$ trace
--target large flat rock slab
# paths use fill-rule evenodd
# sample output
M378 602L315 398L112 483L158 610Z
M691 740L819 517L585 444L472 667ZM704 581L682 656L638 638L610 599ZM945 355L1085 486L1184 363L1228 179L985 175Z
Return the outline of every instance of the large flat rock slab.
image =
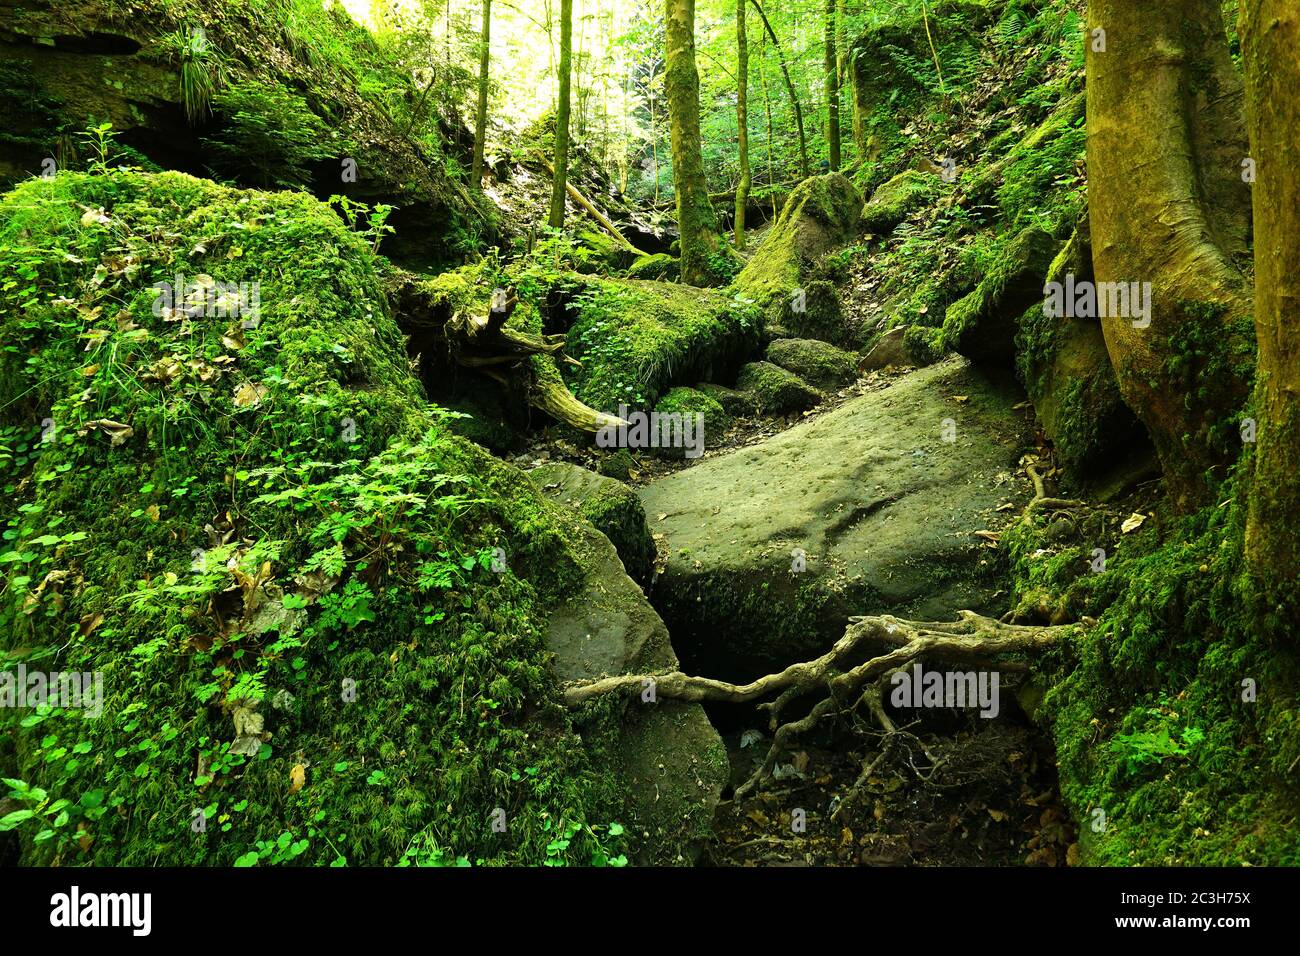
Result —
M948 618L959 609L990 610L999 586L991 551L972 532L995 525L999 503L1024 499L1012 476L1027 437L1025 419L1013 406L1023 397L1012 383L996 384L963 359L954 358L918 371L759 444L699 464L646 486L640 492L652 530L663 537L671 555L650 596L672 632L674 646L689 671L740 680L824 651L840 636L849 615L890 612L922 618Z

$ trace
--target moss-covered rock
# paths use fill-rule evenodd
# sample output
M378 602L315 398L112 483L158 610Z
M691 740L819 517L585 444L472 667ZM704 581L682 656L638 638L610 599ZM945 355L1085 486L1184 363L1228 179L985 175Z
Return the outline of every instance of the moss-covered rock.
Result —
M916 211L933 203L943 191L943 182L936 174L910 169L899 174L877 188L861 211L862 226L867 232L879 235L887 234Z
M641 255L634 260L627 271L628 278L652 281L675 281L680 273L679 260L665 253L648 255Z
M721 291L693 288L674 283L591 278L584 280L572 296L576 315L566 337L566 348L582 367L565 366L565 374L576 396L590 406L615 414L621 404L636 409L650 409L671 386L732 374L757 345L760 320L755 308Z
M1146 446L1144 429L1122 400L1099 321L1095 319L1050 315L1041 303L1029 307L1019 318L1015 340L1017 371L1034 406L1040 423L1064 469L1066 487L1075 488L1096 483L1132 449ZM1076 284L1093 281L1092 255L1085 221L1066 243L1049 268L1044 282L1065 285L1071 276Z
M61 175L27 182L0 200L0 269L25 281L0 293L0 441L23 452L0 463L5 533L0 629L4 666L102 673L103 712L0 710L9 750L0 774L42 789L68 813L52 839L37 839L41 817L20 828L22 861L107 864L372 863L471 861L539 863L555 855L557 833L572 838L560 857L578 863L624 852L671 863L704 833L721 781L702 710L665 704L681 733L668 736L612 699L572 713L562 705L556 676L676 666L666 632L602 534L544 497L523 474L450 433L408 369L402 338L386 307L369 246L310 196L238 191L180 174ZM682 771L653 797L620 753L650 754ZM619 625L593 642L571 638L591 613ZM652 834L644 845L612 834L610 822ZM491 827L499 807L506 831Z
M848 242L858 234L861 199L852 182L838 173L807 179L793 190L778 219L732 285L734 291L759 305L770 324L796 335L841 342L848 336L834 290L813 275L813 267L827 253Z
M765 414L780 415L812 409L824 399L823 395L796 375L769 362L764 361L745 364L738 377L737 384L738 389L751 395L758 411Z
M1032 305L1042 301L1045 276L1060 245L1052 236L1032 225L1024 230L1006 245L1004 252L987 271L974 291L948 307L937 343L940 348L950 349L977 361L1011 366L1015 357L1016 320Z
M755 402L752 396L744 392L714 383L698 383L696 389L716 401L728 416L735 417L742 417L754 414L756 410Z
M856 358L853 354L822 341L811 339L780 339L770 343L765 353L767 361L794 373L816 387L834 389L849 384L857 378Z
M662 397L655 407L655 411L665 414L700 415L704 424L706 444L711 439L721 436L731 424L731 417L720 402L714 396L695 388L679 386L672 389Z
M620 242L607 232L594 228L589 228L578 231L575 252L575 267L579 272L599 274L620 273L638 260L635 251L624 242ZM641 278L659 278L659 276L637 276Z
M611 451L600 458L597 463L597 472L602 475L625 482L631 479L636 468L636 462L629 451L623 447Z
M281 180L319 189L320 199L338 193L369 204L382 202L395 207L389 224L398 228L384 243L385 253L426 269L462 257L473 237L488 240L497 231L494 209L418 145L426 132L450 158L470 159L447 127L413 128L406 114L393 115L393 93L410 89L410 72L340 6L300 6L287 18L264 3L229 5L211 0L138 0L128 9L100 0L70 0L62 3L20 2L6 6L5 42L0 42L0 74L22 79L0 91L0 110L12 135L0 136L0 187L43 170L43 162L53 157L61 169L84 169L94 154L77 140L88 127L111 122L116 138L107 149L110 161L207 175L210 169L242 186L269 187Z
M635 492L618 480L600 475L573 464L562 462L553 462L542 465L528 473L533 482L549 497L576 511L610 539L618 553L629 576L639 583L646 584L653 569L655 547L647 528L644 510Z

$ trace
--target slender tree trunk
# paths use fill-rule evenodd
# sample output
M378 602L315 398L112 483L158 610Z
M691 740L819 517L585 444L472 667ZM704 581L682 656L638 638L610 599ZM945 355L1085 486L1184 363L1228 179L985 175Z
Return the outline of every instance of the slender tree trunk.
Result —
M1245 0L1241 9L1241 30L1252 159L1257 173L1253 189L1256 278L1254 312L1259 351L1256 395L1257 441L1246 535L1246 560L1270 610L1281 605L1295 622L1300 578L1300 380L1300 165L1300 113L1294 96L1300 87L1300 11L1291 0Z
M766 155L768 174L768 185L771 190L772 217L775 221L777 214L777 206L775 186L776 180L774 167L773 144L774 133L771 100L764 70L765 54L765 41L760 44L759 71L760 83L763 94L766 118ZM760 40L764 35L760 33Z
M1091 227L1096 283L1150 283L1150 314L1102 315L1103 332L1124 400L1150 431L1176 505L1188 509L1202 502L1239 448L1233 414L1248 391L1250 350L1249 292L1234 259L1246 251L1250 198L1240 170L1246 149L1241 85L1229 55L1219 0L1090 0L1087 63L1088 170Z
M572 0L561 0L560 27L560 55L558 71L558 98L556 119L553 188L549 219L549 225L554 228L562 228L564 223L568 166L572 29Z
M694 0L666 0L666 56L665 85L669 111L672 159L680 242L680 271L682 283L705 286L713 278L708 256L717 252L719 247L716 220L708 196L701 145L699 99L699 82L695 59L694 28Z
M839 110L840 101L839 73L836 49L837 0L826 0L825 9L824 67L827 102L827 138L829 157L829 169L837 172L841 164L841 148Z
M737 119L740 178L736 193L735 210L734 242L737 250L745 249L745 214L751 187L751 173L748 144L747 115L748 51L746 31L746 15L745 0L737 0L736 9L737 53L738 70L737 75Z
M481 189L483 172L488 100L490 46L491 0L482 0L482 17L480 39L480 55L477 104L475 128L475 138L471 176L471 187L476 190Z
M655 180L654 187L654 200L657 204L660 199L660 170L658 148L659 141L654 92L652 86L654 77L652 75L648 93L652 147L653 167Z
M792 102L798 134L802 175L806 177L811 174L808 157L802 110L796 90L791 78L782 48L762 7L757 0L750 0L758 13L768 35L772 41L777 54L779 65Z

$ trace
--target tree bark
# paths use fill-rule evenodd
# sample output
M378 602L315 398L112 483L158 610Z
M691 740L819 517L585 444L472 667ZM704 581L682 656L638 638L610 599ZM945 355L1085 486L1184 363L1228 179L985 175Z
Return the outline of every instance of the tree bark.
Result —
M734 243L737 250L745 249L745 214L752 182L748 145L747 109L748 53L746 26L745 0L737 0L736 8L737 56L738 67L737 78L737 119L740 178L735 197Z
M481 189L486 131L490 57L489 48L490 42L491 0L482 0L482 17L480 39L480 54L474 148L471 175L471 187L476 190Z
M695 59L694 26L694 0L666 0L666 46L665 86L669 112L670 140L680 242L680 281L693 285L709 285L713 277L708 258L719 248L716 219L709 200L701 146L699 98L699 81Z
M791 78L781 45L762 7L757 0L751 0L776 51L780 68L791 99L796 121L800 153L801 172L804 177L811 175L808 157L802 110L796 90Z
M556 119L553 189L548 223L553 228L562 228L564 224L568 165L569 137L572 29L572 0L561 0L560 27L560 57L558 69L558 97Z
M1088 179L1096 283L1151 283L1150 318L1130 315L1102 317L1103 332L1123 397L1150 432L1176 506L1189 510L1204 501L1238 448L1233 413L1249 390L1249 291L1234 258L1246 254L1250 195L1240 173L1246 149L1241 85L1229 56L1219 0L1090 0L1087 63Z
M829 156L829 167L831 171L838 171L841 164L841 149L839 107L840 103L839 68L836 43L837 29L837 0L826 0L825 9L824 64L827 101L826 132Z
M1300 12L1291 0L1246 0L1241 9L1241 33L1251 147L1257 173L1253 189L1256 276L1255 323L1259 350L1255 409L1258 429L1245 544L1247 564L1269 607L1289 606L1293 620L1297 604L1296 585L1300 575L1300 539L1295 531L1300 520L1300 235L1300 116L1294 96L1300 87Z

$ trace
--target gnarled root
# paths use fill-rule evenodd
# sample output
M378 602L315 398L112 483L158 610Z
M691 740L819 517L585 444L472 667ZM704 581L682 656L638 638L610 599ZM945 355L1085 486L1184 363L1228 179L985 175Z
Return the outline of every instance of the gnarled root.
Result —
M745 703L776 695L776 699L758 706L769 711L774 741L761 767L735 794L741 798L767 780L790 739L817 726L824 719L865 705L889 735L898 732L883 709L881 680L923 656L954 662L983 663L1010 655L1035 655L1049 646L1074 625L1032 626L1005 623L964 610L955 622L917 622L886 615L854 618L839 641L825 655L742 685L688 675L679 671L664 674L622 675L565 684L564 702L573 708L594 697L611 693L639 692L652 683L656 696L683 701ZM814 691L825 694L803 718L782 724L779 713L795 698ZM855 665L855 652L872 643L892 648Z

